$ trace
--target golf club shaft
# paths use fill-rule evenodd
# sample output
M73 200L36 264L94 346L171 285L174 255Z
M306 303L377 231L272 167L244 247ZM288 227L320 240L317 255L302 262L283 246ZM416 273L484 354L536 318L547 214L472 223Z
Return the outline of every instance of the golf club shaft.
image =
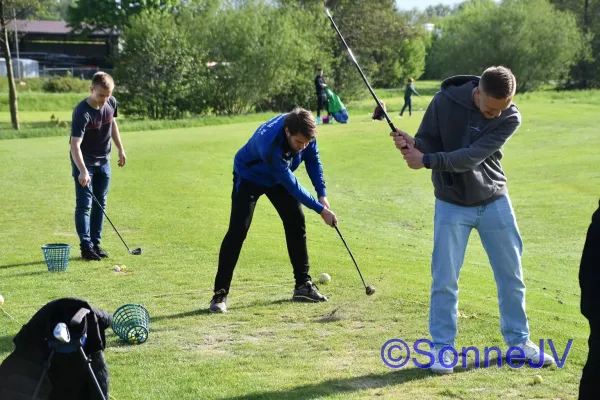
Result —
M104 215L107 219L121 240L129 252L130 253L132 252L124 240L121 236L116 228L106 213L104 209L89 187L90 186L86 186L87 189L91 195L94 200L101 209Z
M354 64L358 70L363 80L367 86L370 92L377 104L381 109L392 131L396 131L396 129L389 117L386 111L377 97L363 72L355 58L351 50L342 35L334 21L327 7L325 10L327 15L331 22L338 35L346 48Z
M90 375L96 389L99 396L102 400L106 400L106 398L103 393L98 381L91 366L91 359L87 356L85 352L81 346L79 346L79 351L84 360L84 361L87 365L87 369L89 374Z
M335 228L340 237L344 244L347 249L348 253L349 253L354 264L359 274L363 284L366 290L367 287L357 263L351 251L343 237L337 225L334 225Z

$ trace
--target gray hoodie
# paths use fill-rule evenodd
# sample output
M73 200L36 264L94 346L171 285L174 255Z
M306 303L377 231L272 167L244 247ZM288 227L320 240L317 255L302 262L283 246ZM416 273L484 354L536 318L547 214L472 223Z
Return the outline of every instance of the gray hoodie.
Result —
M500 149L521 124L521 117L516 105L512 104L496 119L486 119L473 101L473 91L478 85L480 77L467 75L448 78L442 83L440 92L436 93L424 116L415 138L415 147L429 156L435 195L438 199L463 206L476 206L488 204L507 193L506 180L500 161L503 155Z

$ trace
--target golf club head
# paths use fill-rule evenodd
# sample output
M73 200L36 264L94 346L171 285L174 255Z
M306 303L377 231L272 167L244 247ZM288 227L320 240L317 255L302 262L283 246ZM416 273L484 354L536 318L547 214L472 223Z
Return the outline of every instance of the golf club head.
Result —
M132 250L129 252L133 255L140 255L142 254L142 250L141 248L137 248Z
M53 332L54 338L63 343L69 343L70 341L70 334L66 324L61 322L56 325Z
M374 287L370 285L369 284L366 288L366 293L369 297L370 296L374 294L376 290L375 287Z

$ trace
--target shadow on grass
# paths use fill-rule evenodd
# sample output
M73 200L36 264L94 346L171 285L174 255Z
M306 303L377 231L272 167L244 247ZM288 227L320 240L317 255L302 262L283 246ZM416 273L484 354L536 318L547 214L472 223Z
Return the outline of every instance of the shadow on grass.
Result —
M398 385L427 378L435 375L427 369L413 368L402 368L385 373L377 374L371 374L342 379L333 379L318 383L301 386L295 388L255 393L232 397L223 397L219 400L261 400L300 399L317 398L325 396L348 393L364 390L375 389ZM468 364L466 368L455 368L455 374L469 371L470 370L476 368L474 361ZM493 364L497 361L491 358L489 363Z
M41 271L22 272L13 274L12 273L11 277L16 277L35 276L44 274L48 274L48 270L43 270Z
M23 267L37 265L45 265L45 261L35 261L33 262L18 263L12 264L0 265L0 269L6 269L10 268Z
M15 336L0 336L0 353L4 353L5 352L9 353L13 351L14 350L13 337Z
M164 320L173 319L183 318L201 315L207 315L211 314L208 309L197 309L195 310L181 313L169 315L165 315L153 317L151 315L150 322L151 323L153 323Z
M206 315L210 315L214 314L208 310L208 303L205 308L198 309L186 312L176 314L168 315L164 315L153 317L151 315L151 322L156 322L164 320L173 319L183 318L195 316ZM264 307L271 305L284 304L291 304L296 302L286 298L267 302L261 301L256 301L246 305L233 307L234 308L229 309L229 312L234 312L238 310L242 310L251 308Z

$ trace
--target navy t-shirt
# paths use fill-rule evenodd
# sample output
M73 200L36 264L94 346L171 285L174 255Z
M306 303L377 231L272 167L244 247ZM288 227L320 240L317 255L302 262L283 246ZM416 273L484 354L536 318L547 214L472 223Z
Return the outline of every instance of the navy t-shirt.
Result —
M108 162L111 149L111 143L113 119L118 116L116 99L112 95L101 109L96 109L89 105L86 98L75 107L72 116L72 120L71 137L79 137L83 138L80 146L82 153L85 165L102 165Z

